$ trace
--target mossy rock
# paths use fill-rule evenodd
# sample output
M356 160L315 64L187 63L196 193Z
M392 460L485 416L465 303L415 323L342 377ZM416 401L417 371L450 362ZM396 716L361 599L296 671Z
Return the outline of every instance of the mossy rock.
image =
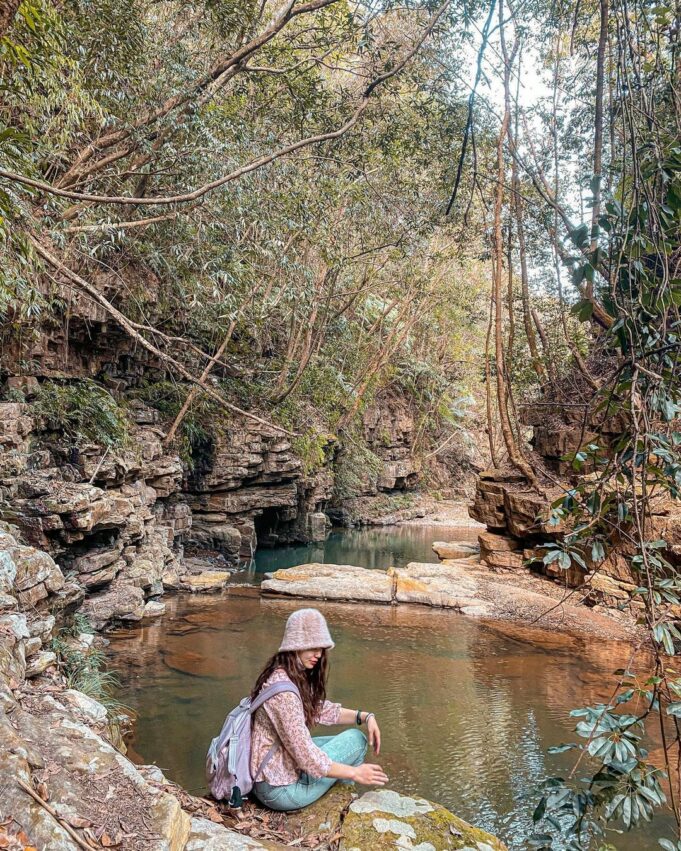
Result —
M346 784L336 783L329 792L313 804L301 810L288 813L286 824L287 830L295 835L311 836L316 835L326 835L333 836L339 829L343 816L353 799L357 799L356 788L353 784Z
M410 849L416 851L507 851L506 846L495 837L470 825L441 806L421 798L405 796L389 790L374 790L353 801L343 822L341 850L346 851L384 851L396 849Z

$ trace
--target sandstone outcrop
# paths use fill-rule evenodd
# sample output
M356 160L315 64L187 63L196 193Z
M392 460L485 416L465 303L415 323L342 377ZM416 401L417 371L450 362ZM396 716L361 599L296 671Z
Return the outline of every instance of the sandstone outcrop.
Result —
M349 804L348 812L343 821L341 847L345 851L363 851L367 849L386 851L397 848L418 851L443 851L448 848L454 851L506 851L506 847L500 840L484 831L473 827L441 806L421 798L402 795L391 790L377 789L366 793Z
M221 431L212 452L207 452L203 466L187 481L180 458L163 447L164 432L158 428L158 412L139 402L130 407L134 421L128 443L114 451L90 444L70 448L59 435L41 431L41 425L28 415L29 404L0 403L0 520L11 524L34 549L28 574L17 579L22 604L36 604L59 585L65 589L59 603L72 608L83 600L83 611L99 629L111 620L139 620L145 612L145 601L157 599L165 590L220 591L230 578L225 566L243 556L250 558L260 536L265 542L325 539L328 521L321 507L330 496L332 481L326 470L311 478L302 476L302 464L279 433L258 424ZM187 544L222 553L222 563L183 559ZM49 574L56 564L59 574Z
M27 578L20 577L17 589L23 604L40 602L51 591L61 591L60 603L73 607L89 593L94 596L85 609L99 625L108 617L136 620L144 606L144 598L162 594L162 574L177 567L182 550L181 538L190 524L190 513L165 500L180 488L183 467L177 455L167 454L162 447L162 433L154 426L134 425L130 445L114 453L100 447L86 445L68 453L61 438L36 432L36 423L24 414L29 406L16 403L0 403L4 440L0 448L0 519L14 526L24 539L36 549L27 566ZM9 558L20 551L15 548L4 548ZM51 569L57 564L59 576Z
M440 805L416 796L406 795L387 789L377 789L362 793L352 785L337 784L317 802L302 810L287 814L286 819L287 834L295 838L291 843L281 844L243 838L243 844L213 844L214 829L205 820L197 820L197 828L209 851L228 851L232 849L277 849L305 843L305 837L317 838L318 847L337 847L341 851L393 851L397 849L419 851L506 851L506 845L490 834L465 822ZM199 847L190 841L185 851L199 851ZM252 810L246 810L247 819Z
M440 564L412 563L403 568L391 568L386 571L353 566L311 563L267 574L261 586L263 593L301 598L385 604L415 604L452 609L468 616L537 624L541 628L581 635L591 635L626 640L636 633L634 626L563 599L558 588L553 596L554 585L546 583L543 592L529 576L521 583L518 575L507 572L497 574L467 558L466 560L449 560Z
M390 603L393 599L393 578L386 571L369 569L348 565L311 563L267 574L261 586L261 590L295 596L334 600L351 600L384 603Z
M468 509L472 518L486 525L488 531L480 536L481 560L491 568L497 570L523 570L528 567L571 587L588 586L586 593L588 602L637 608L641 601L630 594L637 584L627 557L633 554L627 541L613 538L611 552L605 560L593 564L588 553L583 556L584 565L573 560L569 567L557 561L544 561L548 551L545 546L561 543L567 530L565 518L551 518L551 504L560 499L584 476L594 472L586 455L576 469L573 463L575 454L597 440L606 447L613 444L627 427L622 414L613 415L593 404L592 390L572 382L567 393L564 388L552 388L556 401L547 400L523 407L522 424L532 428L533 451L528 459L543 484L543 493L539 493L515 470L490 469L479 473L474 500ZM661 491L650 503L651 516L648 534L650 540L663 539L668 543L667 553L671 561L681 563L681 506Z
M433 543L432 548L440 560L455 560L479 555L480 549L474 545L464 542L451 542L437 541Z

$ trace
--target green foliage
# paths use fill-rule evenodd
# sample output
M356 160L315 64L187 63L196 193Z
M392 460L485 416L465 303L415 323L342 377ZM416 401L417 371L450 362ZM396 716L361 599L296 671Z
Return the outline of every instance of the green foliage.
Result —
M313 475L328 462L330 453L335 442L335 437L312 429L292 439L291 443L294 453L302 462L305 475Z
M662 787L666 774L651 762L645 744L646 721L659 728L669 718L681 718L681 685L672 662L681 644L681 634L675 622L674 610L681 604L681 570L668 556L669 542L656 537L653 501L676 501L681 495L681 436L677 423L681 411L680 348L681 323L676 296L678 280L670 277L665 260L681 245L681 148L671 143L654 157L645 145L639 151L637 186L607 200L599 225L606 237L589 259L592 268L603 262L612 269L612 294L607 303L617 318L608 332L605 359L611 372L597 398L596 410L620 423L615 440L602 436L572 457L574 470L581 471L587 463L594 472L581 478L553 507L552 522L565 524L566 531L559 545L550 545L543 561L568 569L574 560L583 567L596 566L622 541L627 541L628 560L639 587L632 594L644 603L643 617L655 654L655 674L640 679L631 671L621 671L615 698L610 704L576 709L577 732L587 743L569 745L583 751L582 771L590 764L592 774L581 781L550 780L534 817L547 830L534 836L534 848L550 849L567 839L570 849L586 849L609 823L622 823L626 830L650 818L667 801ZM679 738L663 742L666 763L677 764ZM577 279L590 278L589 266L582 260L575 264ZM589 236L581 229L572 238L583 247ZM581 302L575 311L585 320L590 313ZM661 847L675 849L675 844L663 839Z
M334 499L340 501L358 496L370 489L375 488L377 478L382 468L382 461L362 442L356 440L346 444L335 460Z
M214 353L234 323L221 365L213 369L219 392L239 407L256 408L298 431L335 432L346 411L357 402L358 410L390 383L393 365L410 363L415 346L433 387L447 385L449 370L428 344L432 335L450 336L454 349L458 331L479 340L471 324L479 321L479 280L473 288L481 228L473 216L464 252L449 248L456 224L442 218L441 196L449 178L450 139L462 124L463 98L456 81L461 58L444 49L445 66L433 64L425 52L414 57L406 74L374 91L375 106L351 132L251 173L204 197L200 206L178 205L171 218L138 228L121 227L122 218L142 219L150 210L103 204L79 204L2 180L0 214L12 225L2 250L11 261L0 265L0 317L16 324L17 338L48 318L68 327L71 298L32 254L22 232L36 236L88 280L103 283L114 304L134 322L164 329L172 354L198 376L206 362L192 346ZM0 55L0 75L11 83L6 102L12 125L0 140L0 166L68 188L102 194L170 194L214 180L284 144L343 125L357 105L357 88L347 85L345 68L368 80L391 68L423 23L429 4L419 3L401 9L348 6L344 1L292 19L284 30L214 89L199 82L244 42L269 26L279 10L247 0L207 0L190 8L180 3L149 4L134 0L71 0L57 9L45 0L34 0L52 21L48 37L21 25L11 36L32 56L33 67L17 69ZM179 435L184 460L191 466L209 420L221 418L194 405ZM133 132L117 145L88 150L88 142L104 138L113 129ZM381 361L387 339L395 340L416 317L412 331ZM410 291L409 310L382 312ZM177 400L169 394L157 402L169 419ZM447 281L447 298L434 299L435 279ZM447 46L445 31L435 30L431 50ZM311 445L302 449L312 465L318 453ZM482 158L487 139L481 131L476 142ZM378 366L362 388L365 373L378 358ZM378 320L379 333L366 332ZM440 408L427 414L435 422Z
M73 444L95 443L108 448L123 446L128 440L128 419L125 411L104 388L90 380L80 380L70 383L59 383L51 381L42 382L31 412L43 421L45 428L50 431L59 432Z
M101 703L106 709L111 723L117 723L117 716L126 707L114 697L120 683L116 675L106 669L106 657L103 651L89 648L85 650L79 648L75 641L81 633L92 634L94 631L89 621L81 615L75 614L66 622L52 640L51 647L57 658L60 669L66 679L68 687L80 691Z

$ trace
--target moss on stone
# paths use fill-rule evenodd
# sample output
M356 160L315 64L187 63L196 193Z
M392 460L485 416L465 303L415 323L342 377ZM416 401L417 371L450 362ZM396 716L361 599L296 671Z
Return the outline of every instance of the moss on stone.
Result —
M286 822L288 830L294 834L311 835L325 834L332 835L336 833L340 825L342 817L352 800L357 797L356 790L354 784L335 784L327 794L313 804L301 810L288 813Z
M398 795L401 804L410 801L420 804L427 804L429 809L422 805L417 812L406 814L403 808L395 808L384 792L370 793L351 806L342 826L342 850L346 851L371 849L375 851L386 851L390 849L411 847L420 851L483 851L506 851L506 846L495 837L455 816L442 806L417 798L413 799ZM397 844L400 831L409 838ZM409 826L403 829L396 822ZM397 829L390 830L391 825Z

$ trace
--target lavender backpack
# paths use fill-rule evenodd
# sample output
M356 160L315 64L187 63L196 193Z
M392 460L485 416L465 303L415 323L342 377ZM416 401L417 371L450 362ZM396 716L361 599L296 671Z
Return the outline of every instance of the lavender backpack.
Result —
M227 799L230 807L241 807L243 796L248 794L259 776L279 746L276 742L268 751L252 778L250 768L251 746L251 721L253 713L267 700L282 692L294 692L300 699L300 694L296 686L290 681L282 681L273 684L262 691L252 703L250 697L246 697L229 713L224 722L220 734L212 740L206 759L206 775L211 794L218 800Z

